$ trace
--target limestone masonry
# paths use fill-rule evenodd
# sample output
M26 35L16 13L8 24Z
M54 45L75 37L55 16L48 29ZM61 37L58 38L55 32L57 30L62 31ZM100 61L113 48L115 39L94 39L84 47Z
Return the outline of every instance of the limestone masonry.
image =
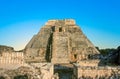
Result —
M30 42L29 42L25 48L25 54L26 54L25 58L27 62L44 62L61 63L71 63L76 62L82 60L88 59L89 56L99 54L99 53L94 46L87 38L83 33L79 27L79 26L76 25L75 21L71 19L66 19L68 20L50 20L43 26L38 34L34 36Z
M33 37L30 41L26 46L24 50L16 52L13 48L5 47L0 47L0 79L120 79L120 67L118 66L110 66L104 63L106 62L107 63L105 58L102 58L102 57L99 52L86 36L84 34L80 28L73 19L66 19L64 20L50 20L47 22L45 24L38 33L39 34L34 35ZM117 50L114 59L120 59L120 52L118 55ZM112 58L111 56L108 58Z

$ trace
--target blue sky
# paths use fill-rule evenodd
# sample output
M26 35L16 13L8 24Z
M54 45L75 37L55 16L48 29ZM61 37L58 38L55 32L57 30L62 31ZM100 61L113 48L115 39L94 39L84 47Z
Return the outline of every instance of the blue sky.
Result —
M23 49L25 46L27 44L34 34L37 34L41 27L42 26L43 26L46 21L50 19L62 19L71 18L76 20L77 25L79 25L88 38L89 38L94 45L99 47L102 48L115 48L120 45L120 0L0 0L0 45L6 45L11 46L15 48L15 50Z

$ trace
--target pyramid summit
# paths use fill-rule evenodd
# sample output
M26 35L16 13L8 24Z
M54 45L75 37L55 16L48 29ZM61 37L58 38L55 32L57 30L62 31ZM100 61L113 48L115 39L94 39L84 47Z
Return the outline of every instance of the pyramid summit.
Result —
M75 25L75 20L71 19L66 19L64 20L48 20L48 22L44 25L52 25L52 26L56 24L56 23L60 23L62 25Z
M76 23L75 20L71 19L67 19L63 20L48 20L44 26L41 29L38 33L38 34L33 36L33 37L27 45L26 44L25 51L25 58L26 62L45 62L60 63L69 63L78 62L82 60L86 60L92 57L92 59L94 55L99 54L99 52L86 36L85 36L80 28Z

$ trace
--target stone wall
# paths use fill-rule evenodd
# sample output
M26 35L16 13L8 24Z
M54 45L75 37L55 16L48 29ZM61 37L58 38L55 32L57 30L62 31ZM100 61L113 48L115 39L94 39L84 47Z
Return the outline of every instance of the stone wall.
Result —
M23 64L24 62L24 57L23 52L3 52L0 57L0 64Z
M75 21L72 19L65 19L65 25L76 25Z
M99 60L95 59L97 60L84 60L77 62L78 64L76 65L84 66L85 67L89 66L94 67L98 67L99 64L97 64L101 61Z
M0 57L0 68L7 69L15 69L26 64L24 62L24 57L23 52L3 52Z
M41 69L40 70L42 79L50 79L54 78L54 65L50 63L30 63L29 65L35 68Z
M65 25L76 25L75 21L72 19L66 19L64 20L48 20L47 24L46 22L45 25L50 26L52 26L50 25L54 26L56 22L61 22L59 21L64 22Z
M53 64L49 63L31 63L29 64L25 65L27 66L22 66L16 69L10 70L0 70L0 77L4 77L6 79L17 79L14 77L22 77L20 78L16 78L19 79L26 79L27 78L28 79L59 79L57 77L59 76L54 75L53 69L54 71L53 66L54 68ZM25 78L23 77L27 77Z
M86 78L84 79L97 79L101 78L104 79L102 78L107 79L119 79L120 77L120 67L107 67L109 66L105 67L93 67L87 66L89 67L79 66L78 66L74 68L74 76L78 79L84 78L82 79Z

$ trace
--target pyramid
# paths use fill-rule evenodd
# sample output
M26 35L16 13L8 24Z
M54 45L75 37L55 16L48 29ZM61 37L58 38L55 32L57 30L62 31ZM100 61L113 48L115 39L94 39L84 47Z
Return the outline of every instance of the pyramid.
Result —
M48 21L41 29L38 33L38 34L33 36L33 37L30 41L26 46L24 51L25 55L25 61L28 62L45 62L60 63L73 63L78 61L90 59L95 57L95 55L99 54L99 52L86 36L83 33L79 26L77 26L75 21L72 19L66 19L64 20L48 20Z

